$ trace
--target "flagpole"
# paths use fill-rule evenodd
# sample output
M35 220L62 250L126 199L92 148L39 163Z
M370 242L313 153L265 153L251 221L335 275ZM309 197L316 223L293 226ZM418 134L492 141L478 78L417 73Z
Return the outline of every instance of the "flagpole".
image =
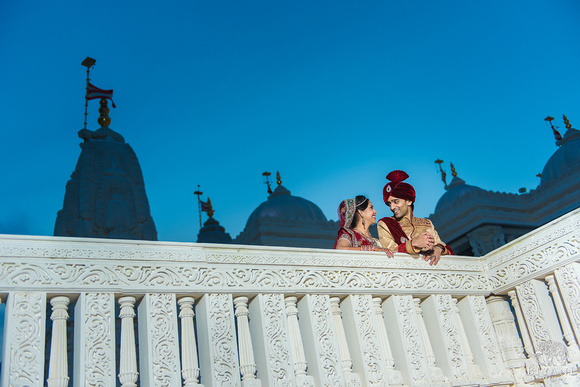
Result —
M88 101L86 98L89 88L89 79L90 81L89 75L90 69L96 62L96 60L92 58L88 57L86 58L85 58L81 64L86 67L87 67L86 90L85 97L85 110L84 117L85 115L84 122L84 129L86 129L87 125L88 105Z
M200 191L200 185L198 185L198 190L194 192L194 195L197 195L198 203L199 219L200 225L200 229L202 228L201 213L201 208L200 195L201 195L204 193Z

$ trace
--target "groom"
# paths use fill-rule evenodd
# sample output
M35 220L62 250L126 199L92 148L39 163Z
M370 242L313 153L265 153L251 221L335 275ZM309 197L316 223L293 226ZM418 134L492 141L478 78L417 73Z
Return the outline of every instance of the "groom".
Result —
M436 265L439 261L441 255L450 255L454 254L450 246L446 246L439 237L430 220L413 216L414 203L416 196L413 186L403 181L409 177L404 171L396 170L386 175L389 182L384 186L383 193L384 201L393 213L393 217L387 217L380 219L377 226L381 247L408 254L419 254L431 265Z

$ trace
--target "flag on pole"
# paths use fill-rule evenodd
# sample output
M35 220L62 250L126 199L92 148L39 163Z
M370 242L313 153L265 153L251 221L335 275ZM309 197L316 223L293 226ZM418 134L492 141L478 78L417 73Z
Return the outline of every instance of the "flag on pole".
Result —
M104 98L109 99L111 100L113 109L117 107L116 106L113 101L112 98L113 94L113 90L106 90L100 89L90 83L88 83L88 87L86 97L84 97L88 100Z
M207 211L210 210L210 207L208 203L201 200L200 201L201 207L201 211L205 212L209 212Z
M555 137L556 141L562 140L562 137L559 131L552 126L553 133Z

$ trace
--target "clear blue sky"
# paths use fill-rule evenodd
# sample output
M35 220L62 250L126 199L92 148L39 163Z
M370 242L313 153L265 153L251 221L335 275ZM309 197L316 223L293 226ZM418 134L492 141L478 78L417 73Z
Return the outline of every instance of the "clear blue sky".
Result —
M387 172L394 169L407 170L418 193L415 215L428 216L445 190L433 162L440 157L450 178L450 161L468 184L495 191L516 193L520 187L535 188L540 180L536 177L556 148L553 135L543 119L548 115L556 117L555 124L563 127L562 114L566 114L575 128L580 127L580 4L577 0L513 1L412 1L372 0L361 2L338 0L318 1L240 0L222 1L55 1L31 2L0 0L0 103L2 140L0 144L0 233L52 235L57 211L61 210L66 186L81 151L77 134L83 125L86 68L80 64L87 55L98 60L90 76L97 87L114 90L115 109L111 109L111 128L123 135L139 157L152 214L161 240L194 242L200 229L194 192L198 184L214 205L215 217L234 238L241 232L249 215L267 196L261 173L279 170L286 189L319 205L328 218L337 220L336 209L341 200L361 193L371 197L380 216L390 215L380 196ZM88 129L97 130L98 101L89 102Z

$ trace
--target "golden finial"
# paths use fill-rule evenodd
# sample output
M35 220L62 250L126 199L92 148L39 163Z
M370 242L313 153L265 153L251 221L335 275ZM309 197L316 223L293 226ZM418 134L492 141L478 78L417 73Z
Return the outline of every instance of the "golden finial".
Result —
M267 186L267 190L268 194L272 194L273 192L270 185L269 177L271 174L270 172L266 171L262 173L262 177L263 175L265 179L264 184L268 185Z
M276 176L277 181L277 185L280 186L282 183L279 171L277 171Z
M563 115L563 120L564 118L565 125L567 129L572 129L572 127L567 117L565 116L567 115Z
M111 122L110 116L109 118L108 114L109 112L110 111L107 104L107 99L101 97L100 102L100 106L99 110L100 116L98 119L98 123L103 127L107 127L107 129Z
M208 196L207 204L207 208L206 212L209 218L211 219L214 216L212 215L216 212L213 209L210 198Z
M444 181L444 186L447 187L446 178L446 172L442 169L441 165L443 162L443 160L438 159L434 162L439 165L439 171L441 172L443 183Z
M452 171L452 175L453 177L457 177L457 173L453 164L452 162L450 165Z

